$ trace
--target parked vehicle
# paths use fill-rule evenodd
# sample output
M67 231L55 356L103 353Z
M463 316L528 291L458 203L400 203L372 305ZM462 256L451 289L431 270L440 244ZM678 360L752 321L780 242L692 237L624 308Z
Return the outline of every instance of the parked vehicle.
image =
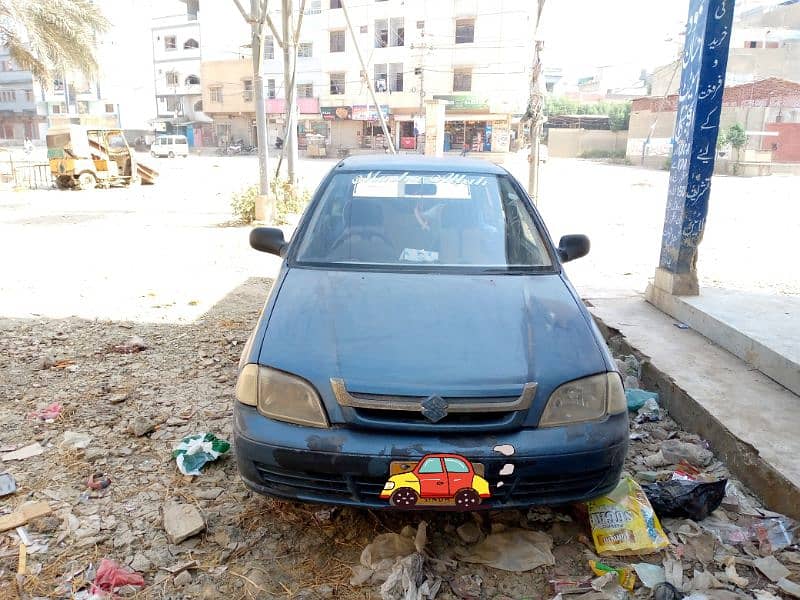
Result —
M146 184L153 184L158 175L157 171L137 161L126 140L122 131L117 129L90 129L77 125L70 125L65 127L55 127L48 130L46 137L50 170L57 186L62 189L73 188L92 189L98 186L105 187L127 185L139 181Z
M585 500L610 491L618 481L628 445L628 417L621 377L599 331L566 276L561 264L587 254L590 240L582 235L565 235L555 247L524 188L506 170L487 161L405 155L349 157L336 165L321 183L289 243L277 228L255 228L249 236L252 247L284 258L260 319L243 350L236 389L233 432L239 471L246 485L260 493L299 500L382 508L507 508Z
M277 149L281 149L283 148L284 140L280 136L276 136L274 147Z
M188 141L185 135L163 135L157 137L151 147L151 155L154 157L163 157L174 158L178 156L188 157L189 151Z

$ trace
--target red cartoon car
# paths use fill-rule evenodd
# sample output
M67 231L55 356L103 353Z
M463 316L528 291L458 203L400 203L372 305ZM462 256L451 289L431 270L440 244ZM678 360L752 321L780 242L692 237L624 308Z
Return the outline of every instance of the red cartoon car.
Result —
M466 509L473 508L480 504L483 498L490 498L489 485L482 475L484 466L477 464L473 465L468 459L456 454L427 454L415 463L392 463L390 477L380 494L380 498L387 499L393 506L405 508L414 507L420 499L434 502L438 504L453 504L458 508Z

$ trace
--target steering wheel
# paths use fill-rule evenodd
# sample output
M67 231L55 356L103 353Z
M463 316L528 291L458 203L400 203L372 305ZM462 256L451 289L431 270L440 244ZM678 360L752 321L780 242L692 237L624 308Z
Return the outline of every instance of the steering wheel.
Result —
M376 231L359 231L353 232L350 230L346 230L339 235L339 237L332 243L330 250L331 255L353 234L367 238L378 237L394 254L394 246L384 234Z

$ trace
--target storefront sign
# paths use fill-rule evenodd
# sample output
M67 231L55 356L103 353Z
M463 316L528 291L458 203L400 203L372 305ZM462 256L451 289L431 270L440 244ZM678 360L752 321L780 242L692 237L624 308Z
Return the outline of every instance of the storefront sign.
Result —
M362 121L378 121L380 118L377 110L374 105L354 105L352 108L352 119ZM385 119L388 119L389 115L389 109L388 105L381 105L380 108Z
M478 97L470 94L463 94L461 95L434 95L433 98L437 100L445 100L451 103L447 105L446 110L489 110L489 103L487 99Z
M353 112L352 107L348 106L328 107L322 106L324 107L320 107L320 112L324 120L348 120L353 118L352 113Z

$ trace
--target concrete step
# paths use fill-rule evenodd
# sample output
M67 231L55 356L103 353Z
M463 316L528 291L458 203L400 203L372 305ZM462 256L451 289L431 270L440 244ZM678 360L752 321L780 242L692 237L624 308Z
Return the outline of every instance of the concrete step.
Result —
M720 288L703 287L699 296L671 296L650 285L646 293L647 299L659 309L687 325L761 371L796 394L800 396L800 297L776 294L760 294Z
M709 441L718 457L726 463L731 472L760 497L769 509L800 519L800 435L800 398L759 371L695 331L676 327L675 320L646 302L643 297L586 299L590 310L612 346L617 345L622 351L632 351L644 359L642 378L644 388L659 392L661 403L681 426Z

